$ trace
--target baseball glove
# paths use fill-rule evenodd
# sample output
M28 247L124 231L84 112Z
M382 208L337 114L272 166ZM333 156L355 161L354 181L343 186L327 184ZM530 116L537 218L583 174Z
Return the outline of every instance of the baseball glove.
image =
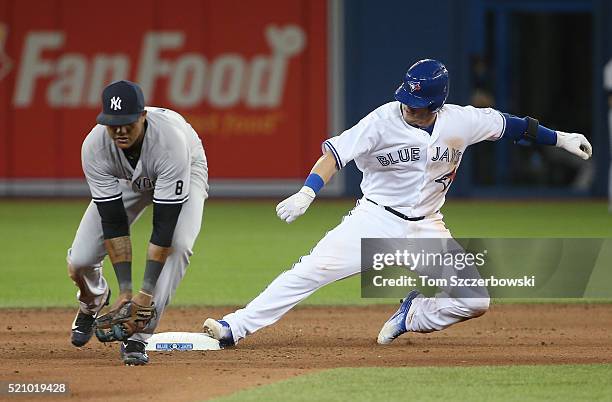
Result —
M114 310L97 318L94 323L96 336L100 342L104 342L123 341L128 339L132 334L143 331L150 321L156 317L156 312L154 304L150 306L143 306L131 301L127 301L116 310Z

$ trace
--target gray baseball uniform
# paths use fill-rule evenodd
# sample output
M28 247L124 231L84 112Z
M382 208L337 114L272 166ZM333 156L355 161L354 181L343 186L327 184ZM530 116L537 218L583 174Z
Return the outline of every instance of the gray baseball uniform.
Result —
M108 287L102 272L102 263L106 253L100 215L94 202L103 202L122 198L130 226L151 203L168 204L183 203L172 241L172 252L166 261L156 286L153 299L157 310L157 317L143 333L134 334L130 339L145 340L151 335L186 271L195 241L200 230L205 199L208 195L208 174L207 161L202 144L196 132L178 113L164 108L147 107L146 130L138 163L134 169L122 150L116 146L103 125L96 125L85 139L82 148L82 164L93 199L83 216L72 245L68 252L67 261L76 273L75 282L79 288L77 295L82 311L94 314L99 309Z

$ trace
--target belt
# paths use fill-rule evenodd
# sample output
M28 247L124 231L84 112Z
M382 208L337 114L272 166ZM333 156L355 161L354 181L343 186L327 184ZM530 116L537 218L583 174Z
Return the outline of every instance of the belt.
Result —
M405 220L410 221L419 221L423 220L426 216L414 217L409 217L396 210L392 208L387 206L383 206L384 209L393 214ZM379 204L372 200L367 198L364 198L368 201L376 205L380 205Z

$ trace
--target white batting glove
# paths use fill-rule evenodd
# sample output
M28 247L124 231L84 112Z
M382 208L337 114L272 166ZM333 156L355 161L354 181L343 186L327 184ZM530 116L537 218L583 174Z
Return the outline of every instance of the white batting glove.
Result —
M592 147L588 140L586 139L584 135L576 133L568 133L560 131L556 131L557 135L557 141L556 146L562 148L571 153L585 160L589 159L592 155Z
M278 217L285 222L290 223L296 220L299 216L303 215L316 196L314 190L307 186L303 186L300 191L284 200L277 205L276 210Z

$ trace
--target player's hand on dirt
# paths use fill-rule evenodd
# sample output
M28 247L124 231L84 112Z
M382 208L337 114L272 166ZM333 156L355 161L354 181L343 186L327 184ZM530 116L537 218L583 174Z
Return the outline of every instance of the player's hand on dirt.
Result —
M557 142L556 146L562 148L571 153L585 160L589 159L592 155L592 147L588 140L586 139L584 135L576 133L568 133L560 131L557 131Z
M278 217L285 222L290 223L297 219L299 216L303 215L314 199L316 195L312 189L304 185L300 191L284 200L277 205L276 210Z

